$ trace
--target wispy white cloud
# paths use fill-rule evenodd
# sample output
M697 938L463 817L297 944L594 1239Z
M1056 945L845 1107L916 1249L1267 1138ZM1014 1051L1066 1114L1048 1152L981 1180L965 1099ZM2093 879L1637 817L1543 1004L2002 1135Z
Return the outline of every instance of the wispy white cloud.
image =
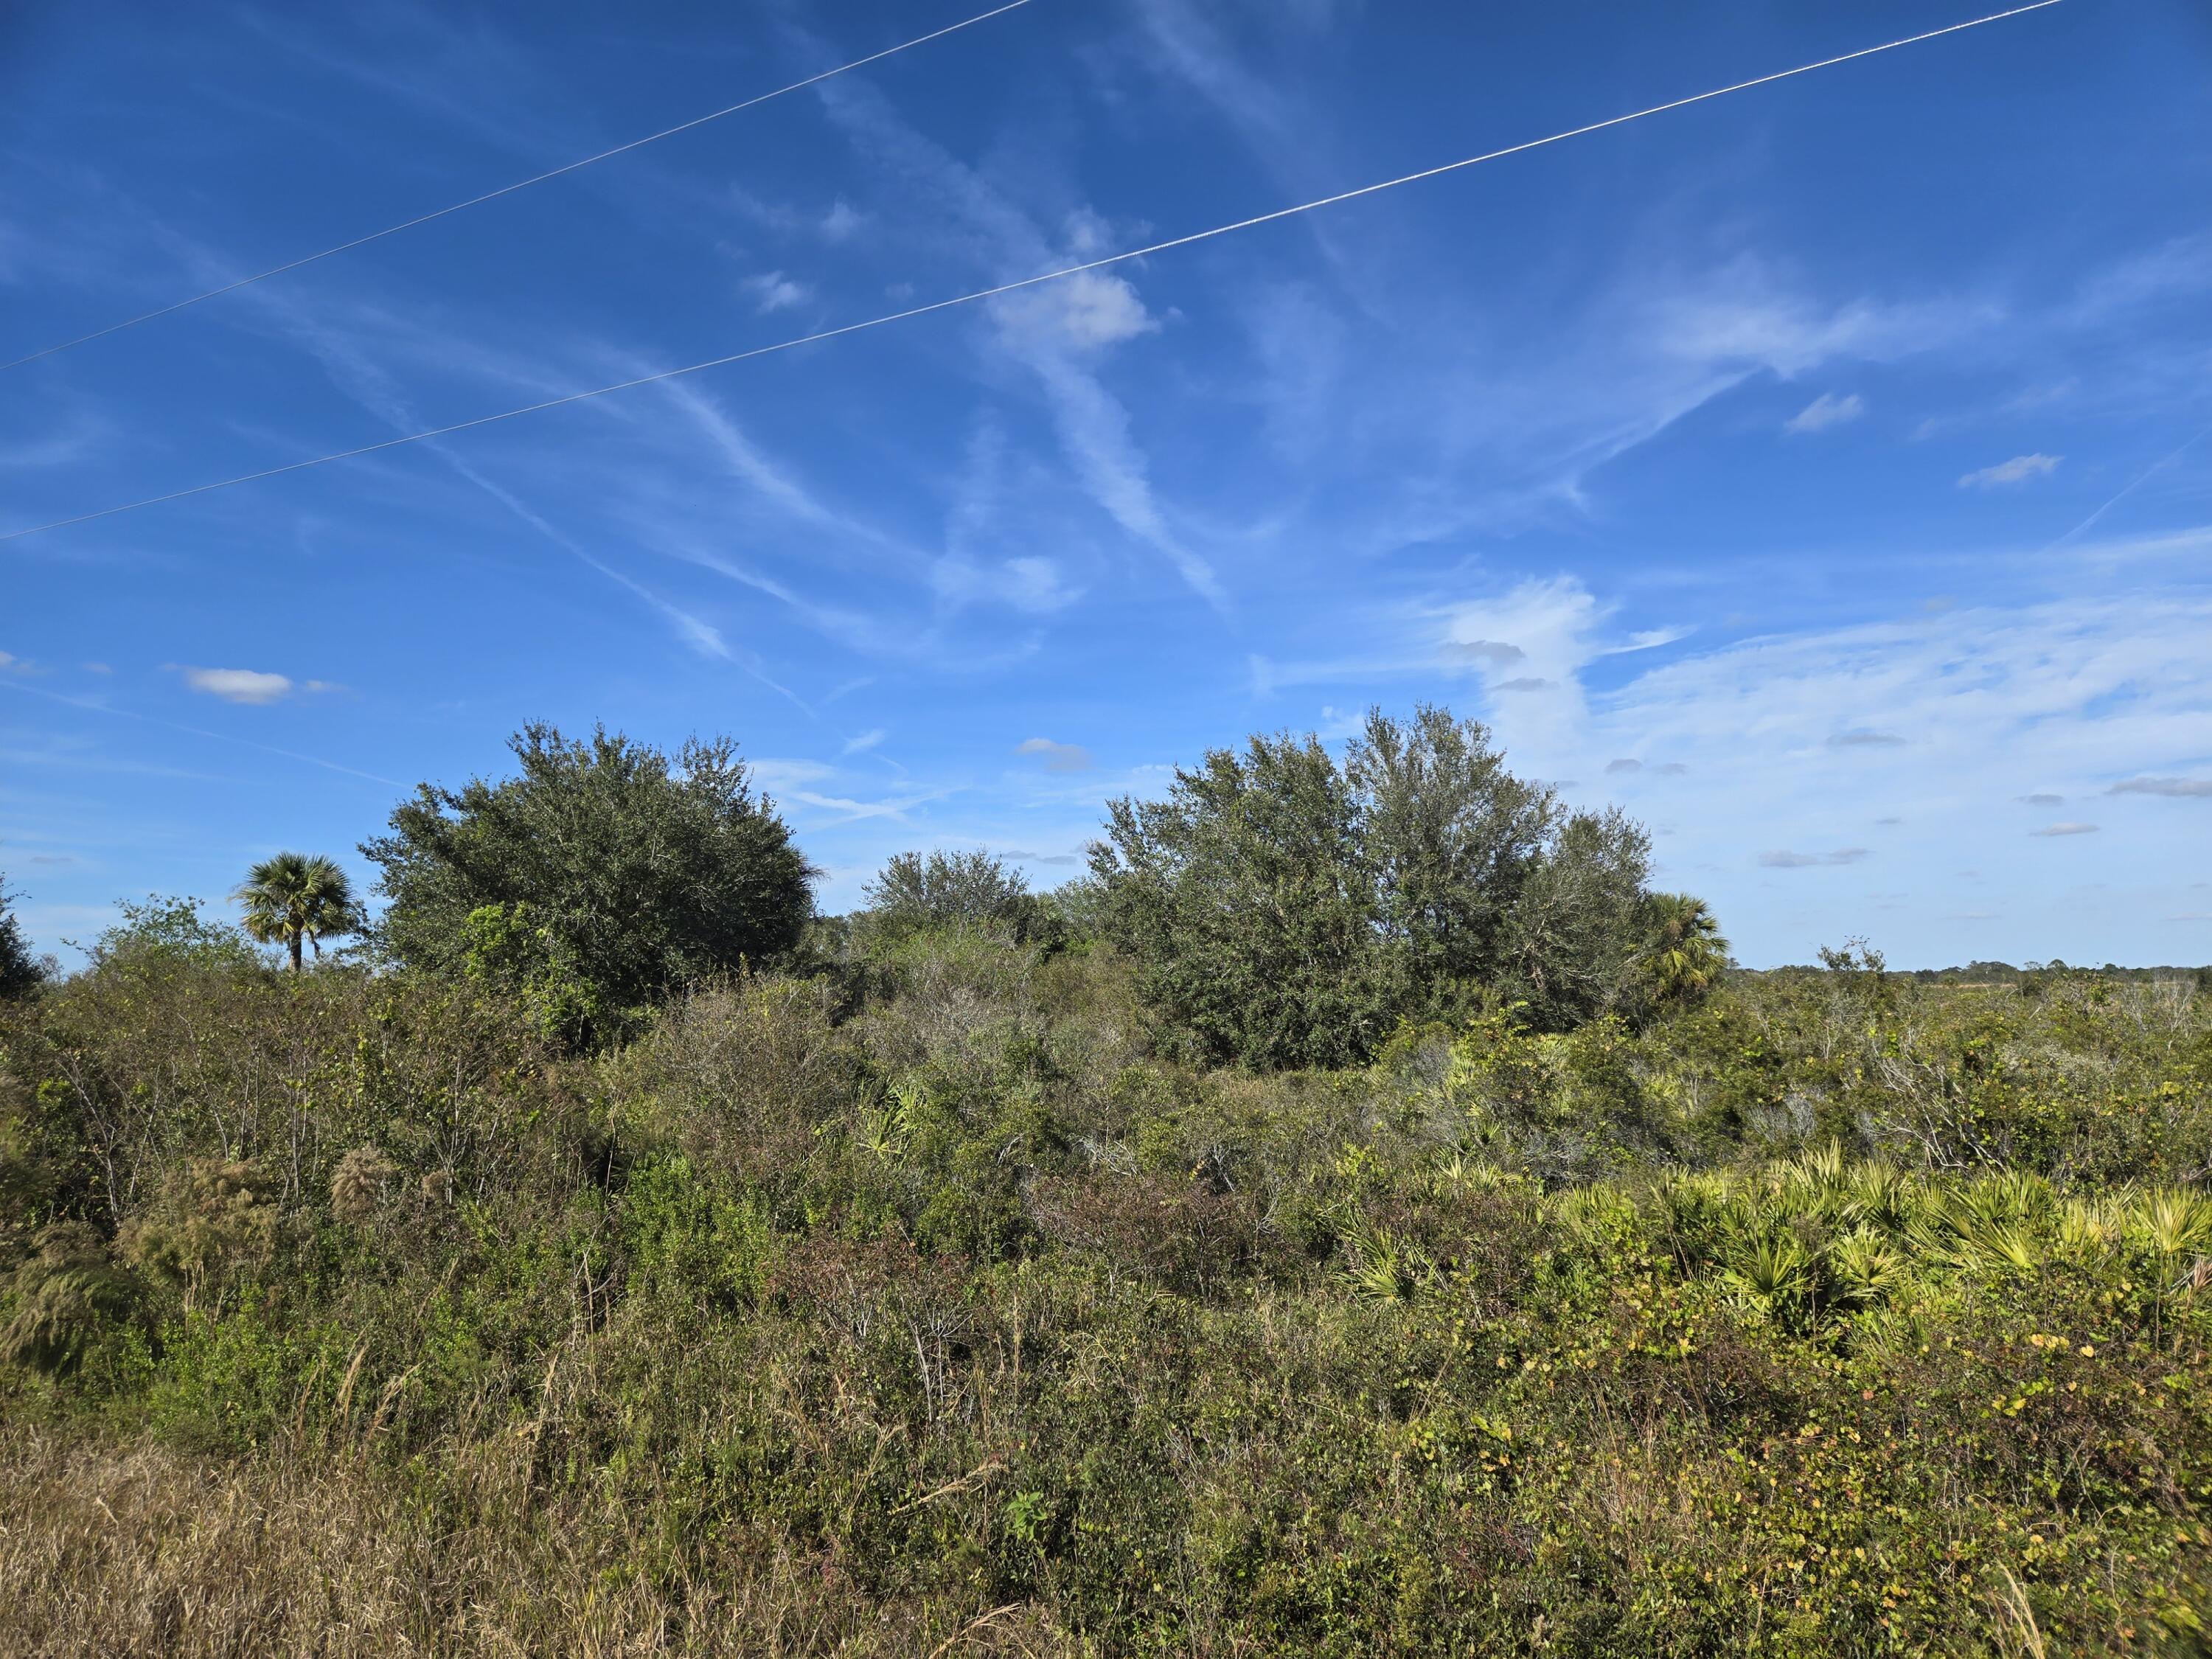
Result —
M339 391L399 434L421 430L424 422L392 374L372 356L359 332L319 315L307 304L273 288L257 287L246 291L246 301L275 322L284 335L314 356ZM445 442L434 440L423 445L453 471L532 530L580 562L627 590L663 617L687 646L702 655L733 661L768 687L798 702L797 696L769 677L753 653L733 651L714 624L666 599L590 550ZM204 270L213 270L204 252L195 254Z
M810 301L813 291L805 285L787 276L781 270L772 270L745 278L738 285L761 314L766 315L798 307Z
M2063 821L2054 823L2030 831L2031 836L2040 838L2067 837L2097 833L2100 826L2094 823L2078 821Z
M1698 261L1631 248L1618 271L1563 290L1537 325L1509 332L1454 283L1381 288L1389 313L1384 326L1339 301L1328 308L1358 348L1324 347L1328 379L1286 383L1287 430L1314 429L1291 488L1299 508L1279 533L1374 554L1602 515L1591 483L1609 463L1667 433L1687 416L1757 378L1790 380L1844 365L1890 362L1955 347L1984 334L2002 309L1979 299L1824 294L1778 264L1748 256ZM1267 353L1255 346L1252 385L1272 386ZM1358 504L1338 519L1338 501Z
M536 532L592 569L628 590L665 619L678 638L699 654L737 663L763 684L804 707L797 695L769 677L753 653L734 651L714 625L668 600L625 573L598 557L517 496L441 445L435 447L447 464Z
M1188 0L1141 0L1138 11L1145 38L1160 65L1203 94L1239 129L1257 154L1273 157L1280 167L1285 156L1308 156L1314 153L1316 137L1311 123L1282 90L1253 69L1237 52L1212 18Z
M1790 380L1833 361L1890 361L1945 344L1993 319L1993 307L1943 301L1882 301L1862 296L1832 306L1791 288L1765 262L1747 254L1686 283L1680 277L1644 302L1644 313L1664 353L1688 363L1766 371Z
M1090 769L1094 763L1089 750L1078 745L1058 742L1042 737L1035 737L1024 740L1016 746L1016 754L1041 757L1047 771L1060 773L1079 772Z
M727 472L747 485L761 501L800 524L854 534L866 533L820 499L790 469L768 455L739 425L720 401L691 380L673 380L659 382L655 389L661 399L681 416ZM627 372L648 373L641 363Z
M934 562L930 572L932 585L941 598L956 606L984 600L1041 616L1062 610L1080 598L1082 590L1067 582L1055 560L1031 554L988 563L950 556Z
M1784 422L1784 429L1790 434L1809 434L1855 421L1863 416L1867 406L1856 392L1839 397L1831 392L1824 392Z
M902 655L928 641L862 611L812 599L792 586L726 556L690 542L668 539L662 542L662 550L776 600L807 625L857 651L871 654Z
M97 700L44 690L12 681L0 680L0 687L79 709L281 757L388 787L404 787L400 781L324 758L240 737L235 733L213 731L118 707Z
M1001 331L1020 349L1064 347L1081 351L1099 350L1157 331L1160 327L1128 281L1113 273L1091 271L1000 296L991 302Z
M1063 451L1084 489L1124 533L1162 555L1190 587L1218 608L1226 605L1226 592L1212 568L1174 528L1153 488L1149 461L1135 438L1129 413L1100 379L1093 360L1104 349L1146 331L1152 322L1133 288L1121 276L1097 273L1097 282L1052 284L1030 297L1011 295L992 304L993 335L1007 356L1028 368L1042 392ZM949 216L937 231L972 267L998 279L1047 270L1065 258L1030 215L981 174L922 135L863 82L839 81L822 88L822 103L855 145L913 186L915 206Z
M884 740L888 733L882 728L874 728L848 739L840 751L846 757L877 749Z
M88 418L78 417L27 439L0 438L0 471L46 471L72 465L93 453L105 430L104 426Z
M1677 626L1635 631L1624 641L1601 647L1600 654L1615 655L1654 649L1680 641L1691 636L1695 629L1687 626Z
M2171 239L2153 248L2128 253L2088 275L2063 314L2065 320L2076 326L2102 327L2128 321L2146 307L2174 301L2192 301L2212 289L2212 234L2198 233Z
M2063 458L2036 453L2017 456L2003 462L1966 473L1957 481L1960 488L1989 488L2012 485L2049 474L2056 470Z
M799 787L820 782L835 775L837 769L824 763L806 759L769 757L747 760L746 766L756 786L777 795Z
M280 673L245 669L182 666L179 670L186 685L194 691L236 703L262 707L285 699L296 689L294 680Z
M1193 590L1219 608L1226 605L1226 594L1211 564L1188 548L1169 523L1151 486L1148 464L1133 437L1128 413L1094 376L1077 365L1066 350L1035 344L1024 354L1047 393L1061 441L1079 478L1097 503L1127 535L1160 552Z
M805 789L791 790L788 799L818 810L836 814L836 823L847 823L877 818L888 818L903 822L912 809L943 799L951 792L948 789L939 789L873 800L829 795Z
M438 7L389 3L356 15L357 27L338 41L279 10L240 12L240 25L277 44L298 59L333 76L353 80L401 103L413 106L527 159L550 163L573 159L576 143L574 101L546 86L531 52L483 20L449 15Z

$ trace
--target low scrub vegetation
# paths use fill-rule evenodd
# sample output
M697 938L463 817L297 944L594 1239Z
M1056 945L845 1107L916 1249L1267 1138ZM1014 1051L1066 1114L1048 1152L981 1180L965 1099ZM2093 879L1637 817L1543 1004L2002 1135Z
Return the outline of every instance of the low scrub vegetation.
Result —
M2202 1653L2212 1637L2212 1000L2191 981L2046 971L2001 984L1916 981L1856 946L1804 971L1730 971L1707 917L1608 877L1539 871L1627 832L1539 816L1511 898L1462 960L1446 891L1377 877L1430 920L1346 933L1365 1028L1307 1064L1338 1004L1296 1000L1246 1026L1210 1024L1121 927L1124 902L1187 908L1162 818L1074 890L1036 896L986 860L894 864L869 915L811 927L777 959L618 982L603 1001L562 923L514 975L435 959L271 965L186 902L141 906L73 974L0 1003L0 1650L20 1653L1659 1654ZM1537 979L1514 908L1563 890L1602 944L1596 969ZM1264 911L1267 860L1193 805L1190 833ZM468 927L479 894L437 885L439 914ZM1303 789L1328 790L1311 757L1285 753Z

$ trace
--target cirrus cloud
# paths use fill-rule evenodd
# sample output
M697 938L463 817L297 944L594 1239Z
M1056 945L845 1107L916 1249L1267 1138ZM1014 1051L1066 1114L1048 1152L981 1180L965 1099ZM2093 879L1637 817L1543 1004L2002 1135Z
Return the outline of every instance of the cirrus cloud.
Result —
M2013 485L2052 472L2061 462L2061 457L2036 453L2018 456L2006 461L1966 473L1957 481L1960 488L1990 488Z
M1865 414L1865 404L1856 392L1839 398L1832 393L1823 393L1784 423L1784 431L1795 434L1812 434L1854 421Z

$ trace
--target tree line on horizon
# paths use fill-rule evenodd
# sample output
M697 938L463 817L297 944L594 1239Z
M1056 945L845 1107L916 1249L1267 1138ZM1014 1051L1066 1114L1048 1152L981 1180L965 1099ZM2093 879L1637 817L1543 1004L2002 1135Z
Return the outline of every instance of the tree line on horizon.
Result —
M1340 761L1314 735L1260 734L1176 771L1164 800L1114 800L1085 877L1045 895L986 851L896 855L866 890L866 906L852 919L816 915L812 869L729 738L688 742L672 754L600 728L583 740L534 723L511 739L517 775L449 789L423 783L359 849L378 869L384 909L373 921L340 866L327 857L285 852L255 865L234 894L247 937L282 950L295 972L329 940L359 935L368 960L496 984L528 1001L548 1030L580 1049L619 1040L671 994L752 968L823 960L826 944L890 940L923 927L973 928L1115 950L1131 960L1145 1002L1208 1059L1269 1067L1358 1063L1404 1024L1510 1004L1531 1027L1563 1030L1607 1011L1638 1019L1698 1000L1728 964L1726 941L1701 900L1650 890L1649 836L1622 812L1570 810L1553 788L1515 777L1482 725L1425 705L1403 720L1374 710ZM0 989L27 990L42 977L9 917L0 927Z

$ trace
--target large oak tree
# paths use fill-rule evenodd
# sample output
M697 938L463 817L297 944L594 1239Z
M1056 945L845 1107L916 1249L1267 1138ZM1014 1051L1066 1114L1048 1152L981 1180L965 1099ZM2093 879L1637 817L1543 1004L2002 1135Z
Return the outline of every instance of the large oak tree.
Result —
M1261 1066L1343 1065L1368 1056L1403 1020L1452 1012L1486 994L1520 1002L1529 1023L1559 1029L1621 1004L1631 994L1642 939L1649 838L1622 813L1569 810L1549 787L1514 777L1482 726L1425 706L1406 721L1372 713L1340 765L1315 737L1254 736L1242 750L1212 750L1195 769L1179 769L1164 800L1112 802L1105 839L1093 847L1091 868L1104 890L1103 932L1136 961L1145 997L1212 1056Z
M568 740L548 723L528 726L510 741L520 774L496 783L477 778L456 792L426 784L391 814L391 834L362 843L390 902L377 930L385 950L410 965L509 982L537 1003L547 1026L580 1044L606 1040L669 991L775 957L795 945L811 911L811 871L769 799L757 794L732 740L688 741L675 757L599 727L588 740Z

